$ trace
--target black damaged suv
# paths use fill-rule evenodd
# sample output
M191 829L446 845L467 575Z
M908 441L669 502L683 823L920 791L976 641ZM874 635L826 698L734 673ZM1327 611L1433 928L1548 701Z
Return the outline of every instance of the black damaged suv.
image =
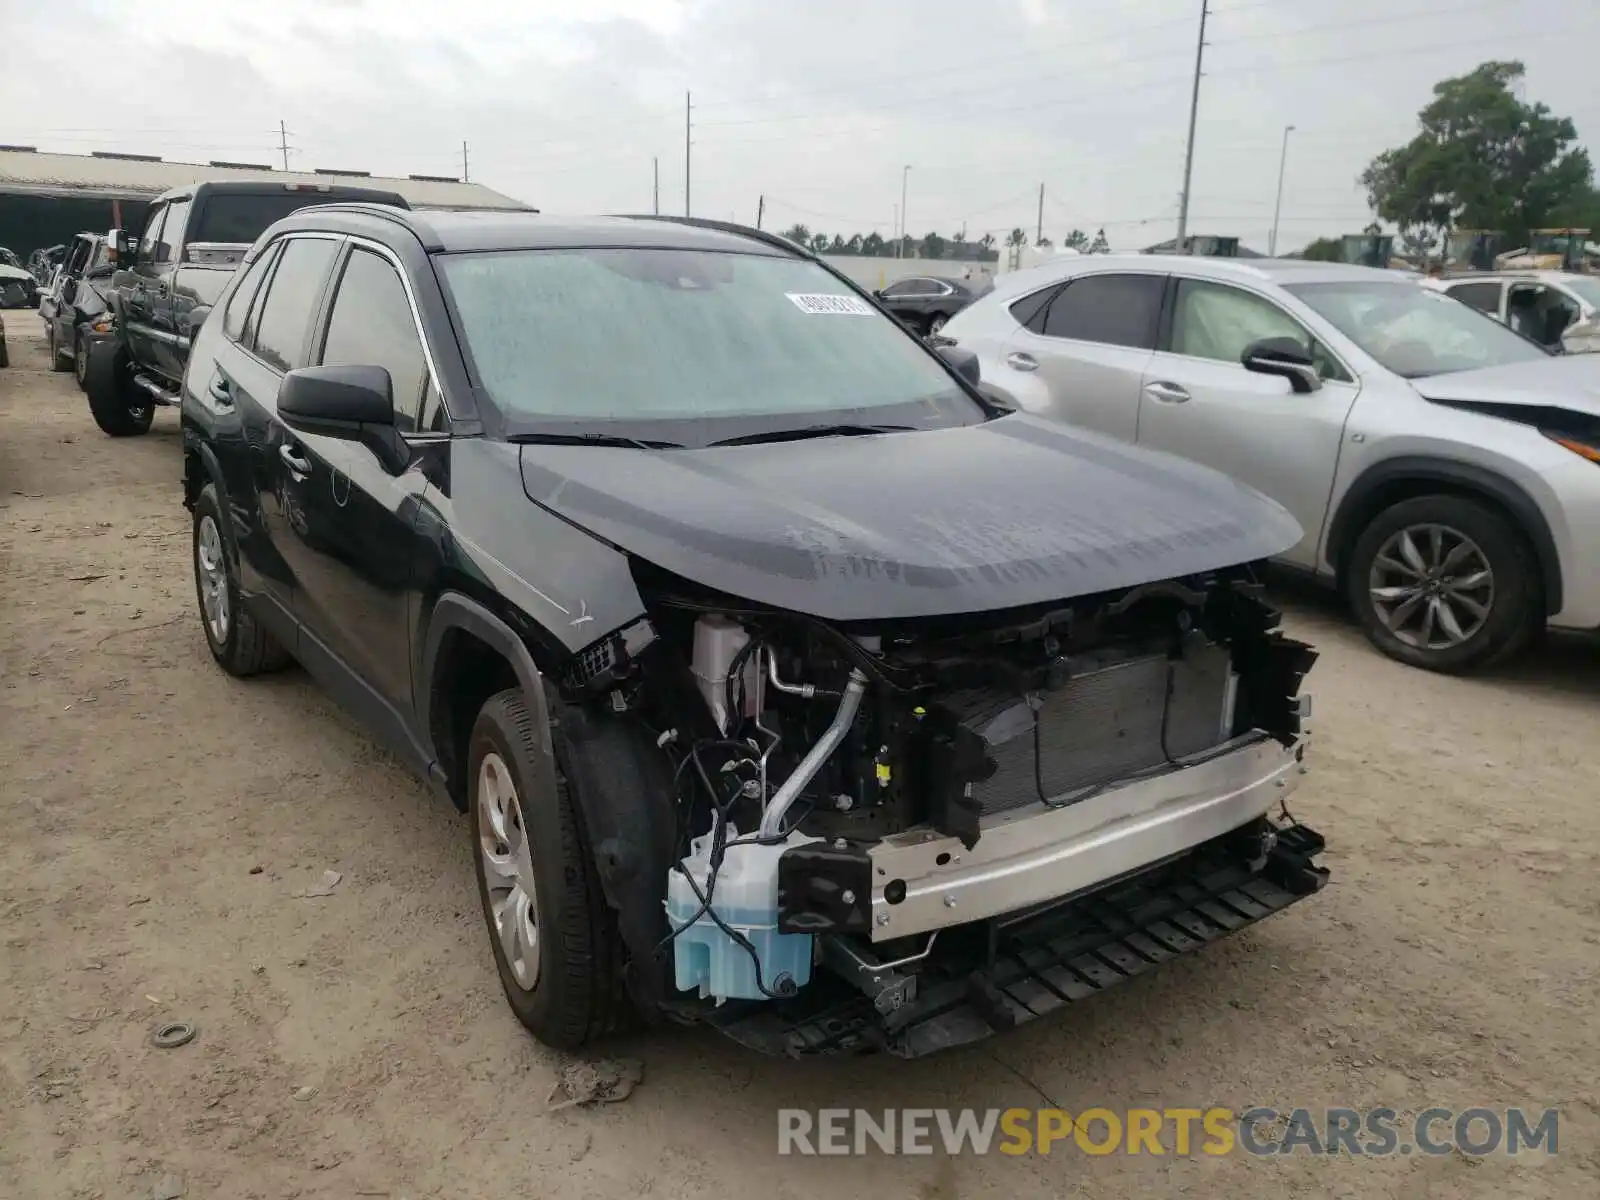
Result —
M200 622L217 663L241 677L296 660L469 815L488 940L510 1006L538 1038L572 1048L624 1020L711 1023L750 1046L793 1055L870 1048L918 1056L1029 1020L1279 910L1322 886L1321 840L1281 805L1304 772L1301 681L1315 652L1280 633L1249 568L1297 540L1296 523L1271 501L1206 469L1008 411L987 399L961 351L942 358L821 262L777 237L709 222L432 213L343 204L291 215L257 243L195 343L181 402Z

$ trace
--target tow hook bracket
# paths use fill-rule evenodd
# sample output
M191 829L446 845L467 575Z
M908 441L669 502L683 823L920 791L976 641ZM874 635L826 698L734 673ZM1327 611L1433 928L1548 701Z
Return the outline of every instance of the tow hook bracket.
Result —
M858 988L871 999L877 1012L884 1017L887 1025L893 1028L896 1014L909 1009L919 993L917 975L902 974L896 969L922 961L931 953L937 936L935 930L922 952L889 962L880 961L870 951L855 948L843 937L825 936L821 939L823 964Z

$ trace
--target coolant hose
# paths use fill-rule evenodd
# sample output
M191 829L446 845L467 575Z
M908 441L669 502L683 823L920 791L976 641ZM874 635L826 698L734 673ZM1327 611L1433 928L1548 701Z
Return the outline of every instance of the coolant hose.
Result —
M853 668L833 721L778 790L764 811L758 832L762 839L774 838L782 834L784 817L803 791L838 747L855 720L868 680L861 670Z

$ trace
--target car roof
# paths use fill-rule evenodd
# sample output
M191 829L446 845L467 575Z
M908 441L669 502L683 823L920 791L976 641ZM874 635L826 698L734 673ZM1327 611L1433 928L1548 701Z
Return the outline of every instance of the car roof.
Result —
M327 192L339 199L352 200L366 199L375 202L383 203L399 197L399 193L384 188L337 184L280 183L263 180L224 180L220 181L200 181L168 189L150 201L151 205L175 200L221 194L272 195L288 192Z
M1406 280L1416 282L1416 276L1399 276L1387 269L1296 259L1238 259L1198 256L1130 253L1065 257L998 276L994 294L1002 298L1021 295L1079 275L1111 271L1161 274L1179 272L1188 276L1227 282L1287 285L1351 281Z
M1530 281L1553 283L1562 283L1570 280L1593 277L1582 273L1530 268L1525 270L1514 269L1486 272L1480 272L1444 277L1438 281L1445 286L1453 286L1464 283L1477 282Z
M645 216L574 216L512 211L401 210L384 206L336 203L301 210L284 221L285 228L331 228L354 232L382 232L384 224L392 234L395 225L406 227L428 251L445 253L535 249L636 248L698 250L811 258L810 253L777 235L729 223L698 219Z

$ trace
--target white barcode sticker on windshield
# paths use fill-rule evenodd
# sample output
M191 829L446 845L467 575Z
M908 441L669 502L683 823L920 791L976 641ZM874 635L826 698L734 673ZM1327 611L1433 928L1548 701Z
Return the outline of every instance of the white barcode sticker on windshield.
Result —
M870 316L874 313L872 307L859 297L841 294L812 294L786 293L787 297L803 312L814 315L826 314Z

